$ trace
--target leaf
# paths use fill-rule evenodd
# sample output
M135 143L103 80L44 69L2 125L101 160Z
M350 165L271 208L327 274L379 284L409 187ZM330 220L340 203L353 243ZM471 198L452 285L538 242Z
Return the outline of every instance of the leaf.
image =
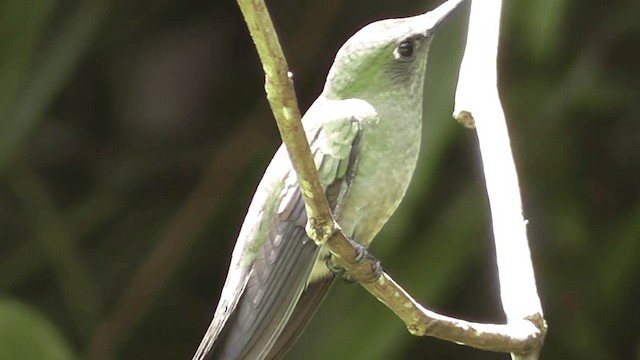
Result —
M16 300L5 298L0 298L0 359L34 359L63 360L76 358L61 332L41 314L34 309Z

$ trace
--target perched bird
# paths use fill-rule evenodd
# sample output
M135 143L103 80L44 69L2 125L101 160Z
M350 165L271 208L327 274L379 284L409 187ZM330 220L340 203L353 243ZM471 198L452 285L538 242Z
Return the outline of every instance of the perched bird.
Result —
M463 0L450 0L431 12L413 17L378 21L368 25L351 37L340 49L329 72L323 91L305 114L302 120L320 178L335 217L345 234L366 247L394 212L403 198L416 166L420 145L425 71L430 43L436 28ZM317 246L304 232L307 219L304 203L286 150L282 145L270 163L256 191L237 240L225 284L213 319L193 359L277 359L282 357L298 337L325 296L335 277L326 264L330 257L330 252Z

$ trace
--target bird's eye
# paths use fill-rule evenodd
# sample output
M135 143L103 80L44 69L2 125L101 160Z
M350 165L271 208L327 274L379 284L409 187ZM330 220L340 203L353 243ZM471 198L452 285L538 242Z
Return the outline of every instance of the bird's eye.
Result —
M397 53L399 57L403 59L408 60L412 58L414 53L414 45L412 40L404 40L398 45L397 49Z

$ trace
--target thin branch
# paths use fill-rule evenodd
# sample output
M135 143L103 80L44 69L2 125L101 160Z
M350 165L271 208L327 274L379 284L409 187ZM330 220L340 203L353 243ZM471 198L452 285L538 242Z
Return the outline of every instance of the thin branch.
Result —
M332 216L328 202L321 186L301 122L301 117L287 63L266 7L263 1L239 0L238 3L243 14L261 60L265 74L265 90L282 138L291 159L293 167L297 174L300 188L303 195L309 220L311 227L307 230L313 234L312 238L323 243L333 233L336 226Z
M504 325L483 324L468 322L444 316L425 309L385 273L377 275L371 262L357 261L358 253L350 241L340 230L333 217L320 184L301 123L292 82L288 72L288 67L263 0L237 0L240 6L257 49L266 75L266 83L265 87L270 104L284 143L288 151L304 197L309 220L307 232L318 244L326 246L336 258L336 262L345 268L349 275L394 312L404 322L411 333L415 335L429 335L486 350L517 353L527 353L539 347L540 338L538 329L534 326L538 322L528 319Z
M506 123L497 88L497 55L501 6L501 0L472 2L467 44L461 67L454 116L468 127L476 126L479 140L492 216L502 303L509 324L519 322L525 319L533 320L536 326L532 334L540 339L539 347L546 332L546 327L538 294L526 234L526 222L523 217L517 175L511 151ZM540 348L532 350L534 358ZM517 359L516 353L511 356Z

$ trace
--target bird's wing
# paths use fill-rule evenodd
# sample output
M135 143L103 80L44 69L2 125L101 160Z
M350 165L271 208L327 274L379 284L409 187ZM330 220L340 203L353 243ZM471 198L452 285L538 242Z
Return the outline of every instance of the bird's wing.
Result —
M315 243L307 237L304 227L307 221L305 206L285 149L281 147L270 164L255 194L234 250L228 276L213 320L193 359L215 359L273 358L269 353L277 340L280 345L290 343L278 339L294 309L305 287L319 250ZM357 148L362 118L376 117L375 110L362 100L342 100L317 103L304 115L308 138L320 178L334 211L338 210L347 192L357 159ZM308 321L313 310L303 312L301 319ZM323 290L319 295L318 304L327 290ZM279 345L278 355L285 350Z
M287 323L266 358L270 360L281 359L295 343L301 335L314 314L326 296L334 281L335 277L334 273L330 273L325 277L309 283L303 292L294 309Z

